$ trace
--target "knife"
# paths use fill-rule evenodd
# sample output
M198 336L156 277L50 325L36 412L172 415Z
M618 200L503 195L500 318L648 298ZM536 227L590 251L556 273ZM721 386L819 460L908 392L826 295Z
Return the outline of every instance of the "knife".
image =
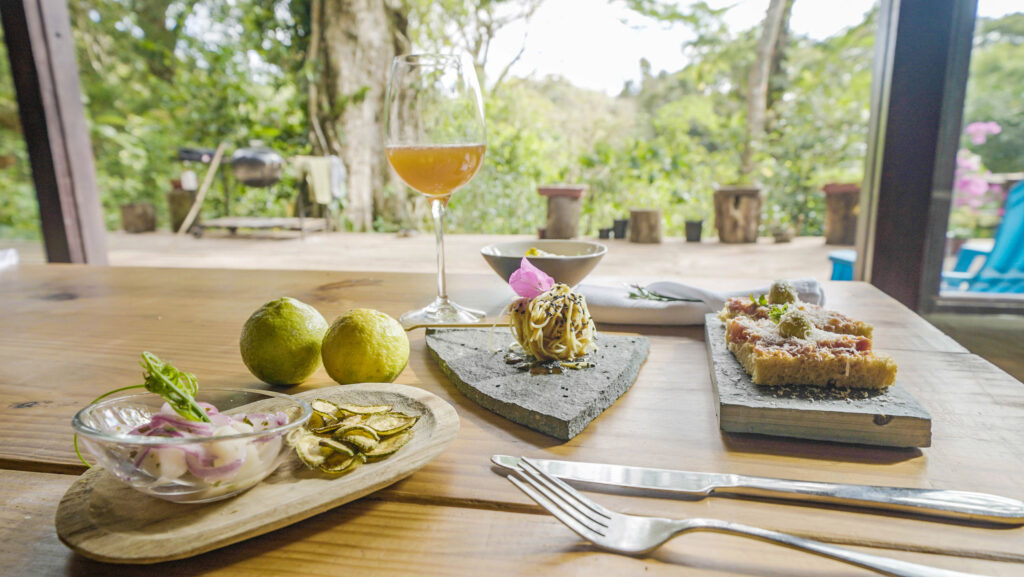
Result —
M723 494L775 498L805 502L834 503L848 506L890 510L942 517L965 521L984 522L1005 525L1024 525L1024 501L989 494L959 491L810 482L738 475L692 472L664 469L530 458L531 462L549 474L564 479L614 486L662 491L701 498L706 496ZM511 470L517 470L520 458L504 455L492 455L492 463Z

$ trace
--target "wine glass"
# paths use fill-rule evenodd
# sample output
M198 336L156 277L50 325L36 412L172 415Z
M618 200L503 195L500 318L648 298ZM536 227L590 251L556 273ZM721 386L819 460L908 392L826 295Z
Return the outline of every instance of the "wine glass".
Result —
M434 222L437 254L437 298L424 308L405 313L399 320L406 327L421 324L455 324L479 322L485 313L457 305L448 298L445 279L444 232L446 209L452 194L471 180L481 165L485 151L485 124L481 91L472 62L461 56L438 54L410 54L396 57L392 63L386 95L385 146L389 164L407 185L428 198Z

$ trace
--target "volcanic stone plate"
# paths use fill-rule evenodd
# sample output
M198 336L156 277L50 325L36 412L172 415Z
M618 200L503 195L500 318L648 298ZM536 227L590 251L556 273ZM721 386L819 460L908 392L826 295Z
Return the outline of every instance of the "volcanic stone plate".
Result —
M720 427L724 432L751 433L827 441L897 447L928 447L931 443L931 416L899 381L887 389L876 391L835 387L801 386L776 387L756 385L726 346L724 325L715 314L708 314L705 323L706 341Z
M562 440L569 440L578 434L595 418L630 388L648 354L650 346L648 339L642 336L599 334L595 340L599 349L589 356L596 366L577 370L566 369L560 374L531 374L506 363L505 356L513 338L508 329L429 329L426 335L427 347L443 371L459 391L481 406L511 421Z

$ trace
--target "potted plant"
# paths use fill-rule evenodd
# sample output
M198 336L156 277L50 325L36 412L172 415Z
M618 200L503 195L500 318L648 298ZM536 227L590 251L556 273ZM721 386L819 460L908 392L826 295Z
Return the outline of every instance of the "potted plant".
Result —
M156 230L156 216L155 207L152 202L145 201L143 202L133 202L120 205L120 209L123 231L130 233L152 232Z
M686 242L700 242L702 237L703 221L703 212L695 205L696 201L691 201L683 207L682 215L684 219L685 233Z
M156 230L157 218L157 210L154 200L158 195L154 188L145 183L122 181L118 182L119 186L111 186L107 193L111 195L104 201L118 207L121 224L121 228L128 233L152 232Z
M588 214L588 232L592 234L594 225L596 226L597 232L600 239L609 239L614 238L614 232L613 223L615 211L607 202L598 202L599 195L594 194L586 197L587 206L585 208Z
M786 224L777 224L771 228L771 233L775 243L787 243L792 241L796 234L793 226Z
M614 219L613 224L613 230L614 238L618 239L622 239L626 238L629 222L629 218L624 218L620 219Z

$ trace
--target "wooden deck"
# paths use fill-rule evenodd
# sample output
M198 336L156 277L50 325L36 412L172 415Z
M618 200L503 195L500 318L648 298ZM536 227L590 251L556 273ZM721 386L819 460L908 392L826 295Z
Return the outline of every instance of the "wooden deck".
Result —
M433 235L420 233L407 237L386 233L310 233L304 241L294 232L255 231L232 236L225 231L209 230L201 239L164 233L130 234L115 232L107 234L110 265L119 266L314 270L348 270L430 272L437 270ZM683 238L667 238L663 244L639 244L621 240L601 240L610 249L592 275L636 276L638 280L663 278L667 276L690 278L749 278L764 279L805 277L828 278L832 272L827 253L841 247L825 246L823 238L807 237L776 245L769 238L755 244L686 243ZM446 239L447 271L455 273L484 273L490 271L479 250L489 243L533 238L526 235L448 235ZM39 243L8 243L0 245L17 247L23 263L44 263L45 255Z
M167 233L131 234L116 232L107 234L109 262L114 266L307 270L345 270L434 272L436 265L433 235L420 233L408 237L383 233L314 233L301 240L296 232L263 231L232 236L225 231L210 230L200 239ZM709 240L699 243L687 243L681 238L667 238L663 244L638 244L620 240L603 240L609 251L590 277L599 280L603 276L626 276L644 282L673 277L700 285L704 279L737 279L738 290L763 279L812 277L827 280L832 273L827 253L843 247L825 244L822 237L803 237L779 245L763 238L756 244L723 244ZM973 352L980 355L1024 381L1024 316L947 315L929 316L930 321ZM490 270L480 254L480 248L494 242L527 239L531 236L467 235L447 235L447 271L454 273L486 273ZM17 247L21 262L45 263L45 254L40 243L0 241L0 248Z

